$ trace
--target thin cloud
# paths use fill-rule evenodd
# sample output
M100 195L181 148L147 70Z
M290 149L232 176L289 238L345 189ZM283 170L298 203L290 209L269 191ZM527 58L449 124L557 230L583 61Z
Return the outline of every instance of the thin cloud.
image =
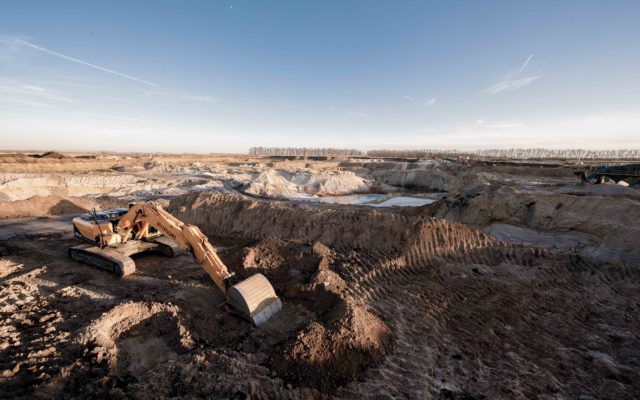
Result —
M433 107L437 102L437 96L426 101L422 101L418 102L418 106L419 105L426 108ZM406 95L407 96L404 96L405 99L411 102L416 102L416 98L415 97Z
M24 99L6 98L0 98L0 103L17 104L17 105L33 107L39 108L50 109L54 109L51 106L42 102Z
M19 98L21 97L35 98L41 101L43 100L48 101L67 103L75 103L75 101L67 97L58 95L56 93L39 86L26 84L10 85L0 84L0 94L8 95Z
M482 119L477 119L474 124L465 126L460 130L464 134L469 134L474 133L479 131L494 130L505 130L523 128L526 126L524 123L507 121L501 122L488 122Z
M148 90L143 93L143 97L169 97L176 98L184 100L201 102L208 103L212 103L219 102L220 99L211 96L203 95L199 95L184 93L176 93L165 91L152 90Z
M372 117L370 114L364 111L347 109L332 107L330 107L330 112L335 113L338 115L356 119L364 120L368 120Z
M429 108L435 106L437 103L437 98L435 97L423 103L424 107Z
M37 45L21 39L4 36L0 36L0 38L11 41L18 44L29 47L53 56L60 58L104 72L141 83L150 86L158 88L161 86L155 83L113 70L75 58L49 49Z
M488 123L484 119L480 119L475 122L475 126L481 126L484 128L491 128L504 129L524 127L526 125L525 124L518 122L510 122Z
M483 90L482 93L492 95L497 94L503 92L516 90L530 85L541 77L537 76L532 76L516 79L511 79L509 78L495 84Z
M522 123L506 122L502 122L504 123L483 124L482 126L486 128L493 129L507 129L522 128L526 126L526 125Z
M344 115L358 119L367 120L369 120L371 116L370 115L369 113L361 111L357 111L343 110L342 112Z
M60 114L64 114L76 117L83 118L93 118L114 120L123 121L135 122L152 123L159 123L161 122L144 119L128 117L109 115L92 113L72 112L60 112Z
M10 40L0 35L0 63L8 64L12 64L16 63L19 59L19 54L21 50L24 46Z
M52 115L61 115L71 117L75 119L99 119L119 121L134 122L169 125L167 122L123 116L112 115L95 113L77 112L56 110L43 104L35 104L31 102L15 101L12 99L7 102L10 103L31 106L40 106L43 108L39 110L39 112ZM27 111L29 112L34 110L31 108L25 108L11 107L12 110ZM0 99L0 104L6 100L4 99ZM1 108L10 108L8 107L0 107Z
M93 84L85 83L79 83L66 81L54 80L49 80L29 79L29 81L38 84L42 84L46 85L63 87L67 88L82 89L98 90L107 91L111 91L116 90L111 87Z
M530 54L525 62L520 69L517 75L515 76L518 76L522 74L528 65L533 56L533 52L532 54Z
M515 75L508 75L501 81L481 91L480 93L492 95L509 91L517 90L530 85L537 80L540 79L540 76L536 76L520 77L529 64L534 54L530 54Z

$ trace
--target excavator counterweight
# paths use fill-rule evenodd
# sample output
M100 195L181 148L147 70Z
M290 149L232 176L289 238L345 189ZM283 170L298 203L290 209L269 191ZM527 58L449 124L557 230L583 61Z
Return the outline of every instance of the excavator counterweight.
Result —
M282 308L282 304L267 278L261 274L255 274L240 282L231 284L235 277L220 259L205 235L196 226L183 223L168 213L159 205L153 202L131 204L129 209L110 210L98 213L94 211L73 219L74 236L87 243L69 248L69 257L123 277L135 272L135 264L130 255L147 251L159 251L168 256L176 256L180 250L189 251L226 297L226 302L229 310L259 327Z

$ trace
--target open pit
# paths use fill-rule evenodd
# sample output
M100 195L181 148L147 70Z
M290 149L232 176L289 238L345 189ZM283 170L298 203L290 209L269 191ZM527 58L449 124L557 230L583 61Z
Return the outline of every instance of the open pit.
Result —
M102 155L98 158L11 158L15 170L2 163L0 217L0 395L7 398L193 398L427 398L462 399L565 398L636 398L640 396L640 325L638 318L640 279L636 216L640 203L637 189L612 186L580 186L567 167L498 166L436 162L284 162L262 159L150 157ZM68 260L65 248L75 244L69 218L93 207L107 208L149 198L159 201L177 218L200 227L216 247L222 260L242 278L257 272L266 275L283 301L283 310L258 329L224 310L224 297L187 253L172 259L153 254L136 257L137 272L122 279ZM332 204L298 198L377 194L374 204ZM434 200L421 206L373 206L391 199L404 197ZM36 169L55 164L50 173Z

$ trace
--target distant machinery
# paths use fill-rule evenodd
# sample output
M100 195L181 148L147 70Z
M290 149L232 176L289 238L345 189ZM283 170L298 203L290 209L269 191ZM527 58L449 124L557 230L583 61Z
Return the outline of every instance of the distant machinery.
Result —
M636 186L640 180L640 164L625 164L627 165L599 166L591 169L577 170L573 173L581 178L581 182L586 183L600 184L608 181L612 181L616 183L624 182L628 186Z

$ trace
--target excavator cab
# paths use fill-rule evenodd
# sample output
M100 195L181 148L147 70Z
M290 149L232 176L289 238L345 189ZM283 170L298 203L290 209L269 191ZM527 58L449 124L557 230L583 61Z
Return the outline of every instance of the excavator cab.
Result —
M69 256L75 260L97 267L120 276L126 276L136 271L135 264L131 255L154 250L171 257L176 256L181 250L188 251L209 275L216 285L225 295L228 310L259 326L266 322L269 318L281 310L282 304L267 278L261 274L255 274L235 284L235 275L229 271L219 258L207 238L196 226L183 223L163 210L161 206L153 202L131 204L129 209L120 209L88 213L73 219L74 236L86 243L68 249Z

